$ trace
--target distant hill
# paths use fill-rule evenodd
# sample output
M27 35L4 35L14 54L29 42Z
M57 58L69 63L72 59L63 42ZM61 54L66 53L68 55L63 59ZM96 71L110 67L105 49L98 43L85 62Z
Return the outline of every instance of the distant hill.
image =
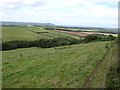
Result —
M11 26L55 26L55 24L51 23L40 23L28 22L14 22L4 21L0 21L2 22L2 26L10 25Z
M79 29L83 29L87 30L85 29L90 30L97 30L98 32L98 30L102 32L107 32L118 33L119 29L118 31L118 28L110 28L98 27L89 27L85 26L87 27L81 26L64 26L60 25L62 26L59 25L58 27L63 28L72 28Z
M90 27L76 26L66 26L60 25L56 25L52 23L42 23L28 22L17 22L5 21L1 21L2 23L1 22L2 26L8 26L6 25L13 26L57 26L59 28L69 28L82 29L86 29L93 30L94 29L95 30L96 29L103 32L107 32L118 33L118 29L116 28L109 28L95 27Z

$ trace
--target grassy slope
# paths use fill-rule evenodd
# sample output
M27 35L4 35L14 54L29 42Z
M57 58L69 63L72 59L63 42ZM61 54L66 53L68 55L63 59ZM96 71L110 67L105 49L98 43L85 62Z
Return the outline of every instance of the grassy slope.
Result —
M113 56L113 53L117 51L116 50L114 46L112 48L111 45L113 44L110 44L110 48L111 47L108 51L108 52L103 59L101 63L100 61L98 68L94 74L95 77L94 78L90 83L90 86L88 87L97 87L95 88L99 87L104 88L106 87L105 84L107 77L106 79L106 75L108 71L110 64L110 62L113 60L111 60Z
M3 27L2 30L2 34L3 38L2 36L3 41L7 41L16 40L34 40L42 38L48 38L48 37L40 35L38 35L34 33L27 30L26 31L24 27Z
M120 36L118 40L116 38L116 41L112 49L111 56L108 57L111 57L109 61L108 67L108 71L106 75L106 87L109 88L120 88L120 80L119 75L120 77L120 71L119 58L120 52L119 54L120 48L119 49L120 46Z
M116 67L118 68L118 48L117 44L114 43L114 44L109 44L110 46L111 47L108 51L108 52L103 59L102 62L99 63L97 67L95 72L92 74L95 74L90 77L88 78L91 79L90 82L85 86L88 87L98 88L99 87L104 88L108 87L106 88L110 87L115 88L113 87L118 87L118 85L120 85L119 83L117 70ZM110 71L110 69L113 70L115 71ZM92 76L94 77L92 78L91 78ZM111 46L112 45L112 48ZM113 69L114 68L116 69Z
M77 36L71 35L57 32L46 30L45 30L41 27L11 27L13 26L9 27L11 26L5 26L7 27L2 27L2 40L5 41L20 40L32 40L43 39L47 39L45 38L49 39L61 37L65 37L80 38ZM47 33L37 34L34 32L49 32Z
M36 32L48 32L46 33L42 33L38 34L41 35L47 36L51 38L65 37L69 37L79 39L79 37L75 35L66 34L66 33L57 32L53 30L46 30L42 27L27 27L28 30Z
M8 51L3 51L3 87L82 87L85 80L89 77L91 73L94 69L96 67L96 63L100 61L105 54L107 50L105 47L108 42L96 42L92 43L82 44L78 45L66 46L54 48L45 49L39 48L34 48L20 49Z

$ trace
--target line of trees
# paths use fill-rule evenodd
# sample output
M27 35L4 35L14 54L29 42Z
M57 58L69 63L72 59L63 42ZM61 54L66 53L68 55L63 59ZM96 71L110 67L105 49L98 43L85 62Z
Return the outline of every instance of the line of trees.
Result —
M58 38L50 39L43 39L32 41L17 41L19 40L4 42L2 44L2 50L10 50L20 48L24 48L35 47L48 48L62 46L67 45L78 44L83 43L87 43L93 41L108 41L113 40L116 38L111 35L107 36L106 35L102 35L92 34L94 35L89 35L85 37L84 38L84 39L67 38L62 37Z
M99 41L108 41L115 40L115 37L112 35L110 35L106 36L108 35L98 34L91 34L87 36L86 35L84 42Z
M48 39L43 39L32 41L17 41L19 40L4 42L2 44L2 50L10 50L20 48L24 48L35 47L48 48L60 46L67 45L77 44L81 42L80 41L79 39L70 38L66 38L60 37L62 38Z

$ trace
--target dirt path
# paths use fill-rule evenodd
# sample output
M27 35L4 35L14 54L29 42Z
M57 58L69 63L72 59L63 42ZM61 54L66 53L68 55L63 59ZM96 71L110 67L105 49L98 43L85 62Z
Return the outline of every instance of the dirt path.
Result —
M93 80L94 80L99 69L100 68L103 61L107 55L111 48L110 48L103 57L102 59L97 62L96 66L93 71L92 71L90 76L88 77L87 78L83 84L82 87L89 88L90 88Z

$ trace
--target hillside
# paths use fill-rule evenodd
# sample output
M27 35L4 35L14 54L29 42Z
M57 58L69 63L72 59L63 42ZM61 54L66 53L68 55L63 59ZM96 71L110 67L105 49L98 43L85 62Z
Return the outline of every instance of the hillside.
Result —
M27 40L28 41L42 39L51 39L61 37L67 37L76 38L80 38L78 36L66 34L61 33L47 30L43 29L45 28L39 27L28 27L24 26L20 27L8 26L3 26L2 29L1 33L2 31L2 38L3 42L7 41L20 40Z
M119 58L120 52L119 54L120 48L119 49L120 45L120 33L118 38L117 38L111 51L111 55L110 53L108 60L109 59L108 67L108 71L106 75L106 87L109 88L118 88L116 89L120 88L120 79L119 81L120 71Z
M25 26L29 25L36 26L55 26L55 24L51 23L40 23L28 22L14 22L6 21L2 21L2 25L5 26L5 25L14 26Z
M101 32L114 33L118 33L118 29L116 28L110 28L96 27L89 27L85 26L87 27L83 26L69 26L65 25L67 26L56 25L52 23L43 23L29 22L17 22L5 21L1 21L1 26L45 26L43 27L47 26L51 28L54 28L59 29L59 28L67 30L78 31L97 31Z
M76 45L66 46L54 48L45 49L39 48L33 48L19 49L7 51L3 51L3 87L33 87L31 88L38 87L64 87L84 87L84 83L85 83L87 78L91 76L91 74L94 70L96 67L97 63L101 62L104 56L107 52L106 44L107 45L111 45L110 42L96 42L91 43L83 44ZM97 83L94 84L99 84L98 88L101 84L99 82ZM101 77L97 77L98 80Z
M118 74L120 71L118 69L118 46L115 41L108 50L108 51L104 57L103 57L102 61L98 63L98 65L91 75L87 80L85 84L84 83L84 87L88 87L99 88L97 87L106 88L116 88L120 87L119 78L119 74Z
M6 27L2 27L2 40L5 41L18 40L35 40L41 38L48 38L48 37L40 35L38 35L34 33L24 29L25 28L19 27L12 27L8 26Z
M18 87L16 88L25 87L29 87L33 88L35 87L42 88L51 87L64 88L77 87L81 88L86 87L86 88L90 87L94 88L109 87L117 87L118 83L118 78L116 74L118 69L116 61L117 61L117 44L112 41L117 37L113 37L112 35L106 35L92 34L85 36L83 40L82 37L78 36L61 32L56 32L56 30L47 30L43 27L37 26L3 26L2 28L3 40L2 46L2 50L6 50L7 51L2 51L3 61L2 59L3 69L3 87ZM116 41L117 43L117 38Z

